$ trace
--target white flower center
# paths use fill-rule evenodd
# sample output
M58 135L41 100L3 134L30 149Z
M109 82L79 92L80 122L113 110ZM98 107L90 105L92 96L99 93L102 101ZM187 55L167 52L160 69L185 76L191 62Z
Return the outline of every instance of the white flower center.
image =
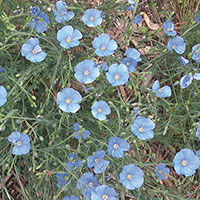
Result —
M17 146L22 146L22 142L21 141L17 141Z
M115 80L119 80L120 76L119 74L116 74L114 77Z
M68 104L72 101L68 98L66 100L67 105Z
M118 144L114 144L113 147L113 148L117 149L119 147Z
M182 160L181 163L184 167L185 166L187 165L187 161L186 160Z

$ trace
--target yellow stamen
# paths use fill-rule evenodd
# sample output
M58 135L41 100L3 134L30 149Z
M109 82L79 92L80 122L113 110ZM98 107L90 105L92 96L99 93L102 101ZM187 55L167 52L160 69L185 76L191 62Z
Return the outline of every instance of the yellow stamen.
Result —
M88 76L89 75L89 71L84 71L84 75Z
M89 186L92 187L93 186L93 182L89 182Z
M68 43L71 42L71 37L68 37L66 40Z
M96 163L100 160L97 158L94 160L95 162Z
M72 101L68 98L66 100L67 105L68 104Z
M117 149L119 147L116 143L115 145L114 143L113 148Z
M118 74L114 76L114 79L117 80L120 78L119 74Z
M104 46L102 46L101 49L103 51L107 48Z
M159 88L158 93L162 93L162 89L160 89Z
M182 160L181 164L184 166L188 165L187 164L187 161L186 160Z
M129 66L130 64L130 62L126 62L126 66Z
M103 197L102 198L105 200L109 199L107 198L109 197L105 194L101 196Z
M143 131L144 133L144 129L142 127L137 130L142 133Z
M91 15L90 20L93 21L94 19L93 15L92 17Z
M19 140L17 143L17 146L21 146L22 144L21 140L20 142Z
M128 174L127 177L127 179L130 179L128 180L132 179L132 175Z
M97 108L99 109L96 111L101 112L102 112L102 109L101 108Z
M31 52L34 54L38 53L37 52L35 49Z
M173 44L172 49L175 49L176 47L176 45L174 45Z

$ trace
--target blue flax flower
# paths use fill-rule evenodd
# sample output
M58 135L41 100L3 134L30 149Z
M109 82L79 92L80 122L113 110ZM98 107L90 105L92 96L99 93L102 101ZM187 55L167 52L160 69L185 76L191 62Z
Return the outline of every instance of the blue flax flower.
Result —
M109 115L111 112L109 105L104 101L100 100L101 101L97 101L92 105L91 110L92 108L92 115L97 119L101 121L101 120L105 120L106 119L106 115Z
M30 23L29 21L29 25L30 29L37 30L37 33L42 33L47 30L48 30L48 24L50 23L49 20L49 16L46 14L42 12L42 13L39 14L39 16L31 18Z
M142 17L140 15L136 15L133 19L133 23L138 24L142 22Z
M88 173L84 173L79 179L77 185L77 189L81 191L81 192L84 196L84 197L88 197L89 200L91 196L91 192L95 190L95 189L98 185L98 181L96 177L95 177L93 173L89 172ZM88 198L84 198L86 199Z
M113 64L109 67L109 71L106 73L106 77L109 83L113 86L117 86L125 84L127 82L129 78L128 67L127 69L126 65L122 64Z
M2 86L0 86L0 107L4 105L7 101L7 93L6 89Z
M107 62L105 62L100 65L100 69L105 72L107 72L109 70L109 66L108 66Z
M36 38L32 38L28 40L27 40L25 44L23 44L21 51L21 55L25 57L26 57L26 59L34 63L40 62L44 60L45 59L47 55L46 53L42 51L41 47L39 45L39 40Z
M170 20L166 20L163 24L163 27L164 33L170 36L175 36L176 35L176 31L174 31L174 25Z
M182 65L185 66L189 63L189 60L183 57L183 56L179 56L181 57L178 57Z
M111 37L107 34L102 34L100 35L93 40L93 46L95 49L95 53L99 56L103 57L104 56L109 56L113 54L114 52L114 50L116 50L118 46L115 40L109 38Z
M193 53L192 58L192 59L196 61L198 63L200 63L200 44L198 44L192 47L192 55Z
M69 21L74 17L74 13L70 11L67 11L66 7L67 7L66 3L62 1L58 1L57 0L56 5L57 10L53 10L53 13L55 17L55 21L59 23L64 23L65 21Z
M180 84L181 88L185 89L186 88L192 83L193 79L193 78L192 74L190 74L183 76L180 80Z
M6 71L4 69L0 67L0 73Z
M30 139L28 135L23 133L20 133L17 131L13 132L11 134L8 138L9 141L15 145L12 150L12 154L15 155L22 155L27 154L30 150Z
M200 141L200 126L199 124L196 130L196 135Z
M30 14L31 16L35 16L39 14L40 12L40 8L37 6L32 7L34 8L30 8Z
M80 109L80 105L78 104L82 101L82 97L79 92L71 88L63 88L65 89L61 89L63 90L57 94L57 104L58 104L60 109L65 112L69 113L72 112L70 113L75 113Z
M129 164L129 165L124 166L121 173L120 174L120 181L123 185L126 188L130 190L135 190L133 189L139 188L141 187L144 181L144 173L140 168L133 164Z
M195 19L199 24L200 22L200 13Z
M160 84L158 80L156 80L153 85L152 87L152 91L156 94L157 97L163 98L170 97L171 95L171 88L169 86L165 86L161 88L160 89Z
M78 158L78 153L75 154L75 155L71 153L69 153L68 155L68 159L71 161L65 162L65 163L69 170L70 171L72 171L74 167L79 168L82 166L82 161L80 159L76 159Z
M186 45L183 38L179 36L177 36L175 37L170 39L168 43L168 46L167 47L169 51L172 51L173 50L179 54L183 54L186 48Z
M68 25L70 26L65 26L60 30L57 32L57 39L60 43L60 44L63 48L70 49L72 47L78 46L80 43L80 41L79 41L82 37L82 35L80 31L76 29L75 30L72 26Z
M70 184L71 176L67 175L69 174L63 173L56 173L56 175L55 175L57 179L57 181L56 185L58 188L62 188L66 186L64 185L69 185Z
M80 199L76 196L72 195L73 196L66 196L61 200L78 200Z
M114 198L118 196L118 195L114 189L113 187L110 187L106 185L102 185L97 187L96 187L95 191L92 191L91 200L117 200L117 198Z
M136 71L137 61L131 58L131 57L128 57L124 58L121 62L121 64L127 65L125 66L127 67L129 72L133 72Z
M196 171L197 168L198 170L200 163L199 158L197 157L191 149L182 149L182 150L178 152L175 156L173 160L174 166L174 168L177 174L180 175L182 174L186 176L192 176Z
M90 131L89 130L85 130L82 126L78 125L80 124L76 122L75 124L74 122L73 129L76 131L74 132L73 133L74 137L79 140L81 139L82 136L84 138L82 139L87 139L90 134Z
M81 83L87 84L91 83L96 80L96 79L99 75L99 68L97 66L96 62L91 60L85 60L77 64L75 68L74 67L75 75L76 79Z
M87 161L87 166L90 168L94 167L94 172L97 173L103 173L105 171L109 164L109 161L103 159L105 156L105 151L101 150L102 151L98 151L94 152L94 155L92 156L88 156Z
M128 142L123 139L119 137L112 137L109 139L108 146L108 154L114 157L120 158L124 156L124 151L128 151L130 148L130 146Z
M139 62L143 59L140 58L140 54L141 55L139 51L134 48L128 48L125 53L126 57L129 57L138 62Z
M160 180L166 180L167 179L170 172L170 169L165 166L167 165L163 164L160 164L156 166L155 169L155 174L158 178L159 177Z
M84 23L85 24L90 27L95 27L101 24L103 20L102 15L101 17L101 12L99 10L95 9L86 9L88 10L84 11L84 16L83 14L82 19Z
M134 120L132 125L131 126L131 130L135 136L137 136L139 139L144 140L150 139L154 137L154 133L153 130L155 127L155 123L151 120L150 119L139 116L140 117L135 118L135 120Z

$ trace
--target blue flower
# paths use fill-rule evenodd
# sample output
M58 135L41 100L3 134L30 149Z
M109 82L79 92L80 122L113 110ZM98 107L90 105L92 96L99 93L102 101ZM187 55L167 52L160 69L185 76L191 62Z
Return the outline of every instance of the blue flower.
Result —
M142 22L142 17L140 15L136 15L133 19L133 23L138 24Z
M137 61L131 58L131 57L128 57L124 58L121 62L121 64L123 64L127 66L129 72L133 72L137 70L136 69L135 67L137 66Z
M176 31L174 31L174 25L170 20L166 20L163 24L163 27L164 33L170 36L175 36L176 35Z
M105 151L101 150L102 151L98 151L94 152L94 155L92 156L88 156L87 161L87 166L90 168L94 167L94 172L97 173L103 173L105 171L109 164L109 161L103 159L105 156Z
M141 187L144 181L144 173L140 168L133 164L129 164L129 165L124 166L121 173L120 174L120 181L123 185L126 188L130 190L135 190L133 189L139 188Z
M86 9L88 10L84 11L84 16L83 14L82 19L84 23L85 24L90 27L95 27L101 24L103 20L102 15L101 17L101 12L99 10L95 9Z
M165 86L161 88L160 89L160 84L158 80L156 80L153 85L152 87L152 91L156 94L157 97L163 98L170 97L171 95L171 88L169 86Z
M84 128L79 125L79 123L75 122L77 123L74 123L73 127L75 131L76 132L73 132L74 137L79 140L81 139L82 136L84 138L82 139L87 139L90 134L90 131L89 130L85 130Z
M122 64L113 64L109 67L109 71L106 73L106 77L109 83L113 86L117 86L125 84L127 82L128 82L129 77L128 68L127 69L126 65Z
M55 21L59 23L64 23L65 21L69 21L74 17L74 13L70 11L67 11L66 7L67 7L66 3L62 1L58 1L57 0L56 5L57 10L53 10L53 13L55 17Z
M34 8L30 8L30 14L31 16L35 16L39 14L40 12L40 8L37 6L32 7Z
M133 116L135 119L138 115L138 114L140 111L138 107L134 107L133 110Z
M128 0L128 3L132 5L135 5L136 4L135 0Z
M63 48L70 49L72 47L78 46L80 43L80 41L79 41L82 37L82 35L80 31L76 29L75 29L71 26L64 26L62 29L57 32L57 39L60 43L60 44Z
M200 161L200 150L196 151L196 154L195 154L199 159Z
M97 66L96 62L91 60L85 60L77 64L75 68L74 67L75 75L76 79L81 83L87 84L91 83L96 80L96 79L99 75L99 68Z
M192 59L194 60L198 63L200 63L200 44L198 44L192 47L192 54L193 52Z
M82 161L80 159L76 159L78 158L78 153L75 154L75 155L71 153L69 153L68 155L68 159L71 161L65 162L65 163L69 170L70 171L72 171L74 167L79 168L82 166Z
M199 24L200 22L200 13L195 19Z
M109 139L108 146L108 154L114 157L120 158L124 156L124 152L122 151L128 151L130 148L130 146L128 142L123 139L119 137L112 137Z
M70 184L71 176L67 175L69 174L63 173L56 173L55 177L56 176L57 177L57 181L56 185L58 188L62 188L66 186L64 185L69 185Z
M193 76L190 74L183 76L180 80L180 84L181 88L185 89L186 88L191 84L193 80Z
M179 54L183 54L186 48L186 45L183 38L179 36L175 36L177 37L172 38L169 40L168 45L167 47L169 51L175 50L175 52L177 52Z
M82 101L82 97L79 92L71 88L63 88L65 89L61 89L63 90L57 94L57 104L58 104L60 109L65 112L69 113L72 112L70 113L75 113L80 109L80 105L78 104Z
M25 57L26 57L26 59L34 63L40 62L44 60L46 58L47 54L43 52L40 46L39 45L39 40L36 38L32 38L28 40L27 40L25 44L23 44L21 51L21 55Z
M95 191L92 191L91 200L117 200L117 198L114 198L118 196L118 195L114 189L113 187L110 187L106 185L102 185L97 187L96 187Z
M77 185L77 189L81 191L81 193L85 196L83 197L88 197L89 200L91 196L91 192L95 190L95 189L98 185L98 181L96 177L95 177L93 173L89 172L88 173L84 173L79 179Z
M111 40L109 35L107 34L102 34L100 35L93 40L93 46L95 49L95 53L99 56L109 56L113 54L114 52L114 50L116 50L118 46L115 40Z
M158 178L159 177L160 180L166 180L167 179L170 172L170 169L165 166L167 165L163 164L160 164L155 167L156 171L155 169L155 174Z
M189 63L189 60L183 57L184 56L179 56L181 57L178 57L181 62L182 65L185 66Z
M42 33L47 30L48 30L48 24L50 23L49 20L49 16L42 12L43 13L40 13L38 17L31 18L30 23L29 21L29 25L30 29L37 30L37 33Z
M180 175L182 174L186 176L192 176L196 171L197 168L198 170L200 163L199 158L197 157L191 149L182 149L182 150L178 152L175 156L173 160L174 166L174 168L177 174Z
M11 134L8 138L9 141L15 145L12 150L12 154L15 155L22 155L27 154L30 150L30 139L28 135L23 133L20 133L17 131L13 132Z
M0 73L6 71L4 69L0 67Z
M139 116L140 117L135 118L135 119L132 125L131 126L131 130L135 136L137 136L139 139L144 140L150 139L154 137L154 132L152 131L155 127L155 123L151 120L150 119Z
M109 115L111 112L109 105L104 101L100 100L101 101L97 101L92 105L91 110L92 108L92 115L97 119L101 121L106 119L106 115Z
M200 141L200 126L199 124L196 130L196 135Z
M132 58L132 59L137 61L138 62L139 62L143 59L140 58L140 54L141 55L139 51L134 48L128 48L125 53L126 57L128 57Z
M107 62L105 62L101 64L100 67L101 70L106 72L107 71L109 70L109 66L108 66Z
M70 196L66 196L61 200L78 200L80 199L76 196L72 195L70 198Z
M135 8L135 6L127 6L126 5L125 10L134 10Z
M6 89L2 86L0 86L0 107L4 105L7 101L7 93Z

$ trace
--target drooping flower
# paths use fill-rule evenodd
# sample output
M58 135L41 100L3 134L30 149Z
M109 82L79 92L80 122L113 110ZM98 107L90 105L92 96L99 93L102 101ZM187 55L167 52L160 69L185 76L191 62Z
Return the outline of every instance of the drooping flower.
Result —
M96 187L95 191L92 191L91 200L117 200L117 198L116 198L118 195L114 189L113 187L110 187L106 185L102 185L97 187Z
M92 115L97 119L101 121L101 120L105 120L106 119L106 115L109 115L111 112L109 105L104 101L102 100L98 101L97 101L92 105L91 110L92 108Z
M61 200L79 200L79 198L77 196L73 195L71 196L66 196Z
M70 184L71 176L70 176L66 173L56 173L56 175L55 175L57 179L57 181L56 185L58 188L62 188L66 186L64 185L69 185Z
M125 66L127 67L129 72L133 72L136 71L137 61L131 58L131 57L128 57L124 58L121 62L121 64L127 65Z
M138 107L134 107L133 110L133 116L135 119L138 115L138 114L140 111Z
M163 164L160 164L156 166L155 169L155 174L158 178L159 177L160 180L166 180L167 179L170 172L170 169L165 166L167 165Z
M33 6L35 7L30 8L30 14L31 16L35 16L39 14L40 12L40 8L37 6Z
M108 66L107 62L105 62L100 65L100 69L105 72L107 72L109 70L109 66Z
M133 23L138 24L142 22L142 18L141 15L136 15L133 19Z
M168 43L168 46L167 47L169 51L172 51L173 50L179 54L183 54L186 48L186 45L183 38L179 36L175 36L175 37L170 39Z
M171 88L169 86L165 86L161 88L160 89L160 84L158 80L156 80L153 85L152 87L152 91L156 94L157 97L163 98L170 97L171 95Z
M39 14L39 16L31 18L30 23L29 21L29 25L30 29L37 30L37 33L42 33L46 31L47 29L48 31L48 24L50 23L49 20L49 16L43 12Z
M68 167L69 171L72 171L74 167L79 168L82 166L82 161L80 159L76 159L78 158L78 153L74 154L70 153L68 155L68 159L71 161L65 162L65 165Z
M89 200L91 196L91 192L95 190L95 189L98 185L98 181L96 177L95 177L93 173L89 172L88 173L84 173L79 179L77 185L77 189L81 191L81 193L85 196L83 197L88 197Z
M183 76L180 80L180 84L181 88L185 89L186 88L192 83L193 79L193 78L192 74L190 74Z
M74 17L74 13L70 11L67 11L66 7L67 7L66 3L62 1L58 1L57 0L56 5L57 10L53 10L53 13L55 17L55 21L59 23L64 23L65 21L69 21Z
M101 24L103 20L102 15L101 17L101 12L99 10L95 9L86 9L88 10L84 11L84 16L83 14L82 19L84 23L85 24L90 27L95 27Z
M103 57L104 56L108 56L112 55L117 48L118 46L115 40L109 38L111 37L107 34L102 34L100 35L93 40L93 46L95 49L95 53L99 56Z
M200 22L200 13L195 19L199 24Z
M130 148L130 146L128 142L123 139L119 137L112 137L109 139L108 146L108 154L114 157L120 158L124 156L124 151L128 151Z
M189 60L183 57L184 56L179 56L181 57L178 57L181 62L182 65L185 66L189 63Z
M76 122L77 123L74 123L73 127L75 131L76 132L73 132L74 137L79 140L80 140L82 136L83 139L87 139L90 134L90 131L89 130L85 130L82 126L78 125L80 124Z
M96 62L91 60L85 60L77 64L75 68L74 67L75 75L76 79L81 83L87 84L91 83L96 80L96 79L99 75L99 68L97 66Z
M155 123L151 120L150 119L139 116L137 117L136 117L131 126L131 130L135 136L137 136L139 139L144 140L150 139L154 137L154 133L153 129L155 128Z
M163 24L163 27L164 33L170 36L174 36L173 37L176 35L176 31L174 31L174 25L170 20L166 20Z
M94 167L94 172L97 173L103 173L105 171L109 164L109 161L103 159L105 156L105 151L101 150L102 151L98 151L94 152L94 155L92 156L88 156L87 161L87 166L90 168Z
M196 135L200 141L200 126L199 124L196 130Z
M60 30L57 32L57 39L60 43L60 44L63 48L70 49L72 47L78 46L80 43L80 41L79 41L82 37L82 35L80 31L76 29L75 30L72 26L68 25L70 26L65 26Z
M113 86L117 86L125 84L128 81L129 77L128 68L123 64L119 64L119 65L115 63L116 64L112 64L109 68L109 70L106 74L106 77L109 83Z
M65 88L57 94L57 104L58 104L60 109L65 112L70 113L75 113L80 109L80 105L78 104L82 101L82 97L79 92L71 88Z
M200 163L199 158L197 157L191 149L182 149L182 150L178 152L175 156L173 160L174 166L174 168L177 174L180 175L182 174L186 176L192 176L196 171L197 168L198 170Z
M15 155L22 155L27 154L30 150L30 139L28 135L23 133L20 133L17 131L13 132L11 134L8 138L9 141L15 145L12 150L12 154Z
M2 86L0 86L0 107L4 105L7 101L7 93L6 89Z
M192 47L192 55L193 53L192 58L192 59L196 61L198 63L200 63L200 44L198 44Z
M140 57L141 54L140 53L137 49L133 48L128 48L125 53L126 57L129 57L138 62L140 62L142 59Z
M26 57L26 59L34 63L40 62L44 60L45 59L47 55L46 53L42 51L41 47L39 45L39 40L36 38L32 38L28 40L27 40L25 44L23 44L21 51L21 55L25 57Z
M121 173L120 174L120 181L123 185L126 188L130 190L135 190L133 189L139 188L141 187L144 181L144 173L140 168L133 164L129 164L129 165L124 166Z

